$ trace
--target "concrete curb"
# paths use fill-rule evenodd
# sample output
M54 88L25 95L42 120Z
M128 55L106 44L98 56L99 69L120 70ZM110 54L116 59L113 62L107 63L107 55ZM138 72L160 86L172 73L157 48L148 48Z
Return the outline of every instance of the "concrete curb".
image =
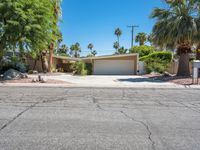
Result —
M200 86L198 85L191 85L187 86L181 85L149 85L131 85L133 86L128 85L124 85L120 86L116 85L94 85L96 86L90 85L84 85L68 84L53 84L37 83L0 83L0 87L51 87L70 88L68 87L75 88L146 88L169 89L187 89L185 88L192 89L200 89Z

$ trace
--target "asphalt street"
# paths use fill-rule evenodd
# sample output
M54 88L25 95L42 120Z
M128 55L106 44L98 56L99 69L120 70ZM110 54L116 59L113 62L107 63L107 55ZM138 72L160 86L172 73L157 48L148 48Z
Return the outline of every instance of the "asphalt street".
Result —
M0 150L200 150L200 89L168 89L116 88L64 88L24 87L0 87Z

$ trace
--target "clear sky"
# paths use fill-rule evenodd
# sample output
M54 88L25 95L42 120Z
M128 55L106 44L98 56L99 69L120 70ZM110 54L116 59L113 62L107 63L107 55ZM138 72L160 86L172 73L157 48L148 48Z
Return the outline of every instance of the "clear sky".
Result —
M81 55L83 56L89 53L87 46L89 43L93 43L94 49L98 51L98 55L105 55L112 54L116 51L113 48L113 44L117 39L114 34L114 30L118 27L121 28L123 33L120 39L120 44L126 48L130 48L131 42L131 30L126 26L133 24L141 26L135 32L136 35L139 32L143 32L150 33L152 29L154 22L153 20L149 18L153 8L163 6L162 0L63 0L62 7L63 12L62 17L61 30L63 34L64 43L69 47L72 43L79 42L81 45L82 51Z

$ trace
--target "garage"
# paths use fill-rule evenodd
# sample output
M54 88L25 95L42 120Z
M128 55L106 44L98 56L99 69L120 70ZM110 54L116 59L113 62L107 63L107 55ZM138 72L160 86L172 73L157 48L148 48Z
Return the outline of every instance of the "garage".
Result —
M136 54L127 54L125 55L114 55L101 57L97 57L93 58L93 74L96 75L132 75L136 74L137 70L137 58L138 58Z
M133 75L134 73L134 61L128 60L94 60L94 75Z

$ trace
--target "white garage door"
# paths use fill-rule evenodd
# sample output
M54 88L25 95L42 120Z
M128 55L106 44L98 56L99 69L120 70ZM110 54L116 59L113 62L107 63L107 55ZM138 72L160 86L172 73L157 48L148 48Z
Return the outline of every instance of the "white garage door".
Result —
M94 63L94 75L133 75L134 73L134 61L132 60L95 60Z

